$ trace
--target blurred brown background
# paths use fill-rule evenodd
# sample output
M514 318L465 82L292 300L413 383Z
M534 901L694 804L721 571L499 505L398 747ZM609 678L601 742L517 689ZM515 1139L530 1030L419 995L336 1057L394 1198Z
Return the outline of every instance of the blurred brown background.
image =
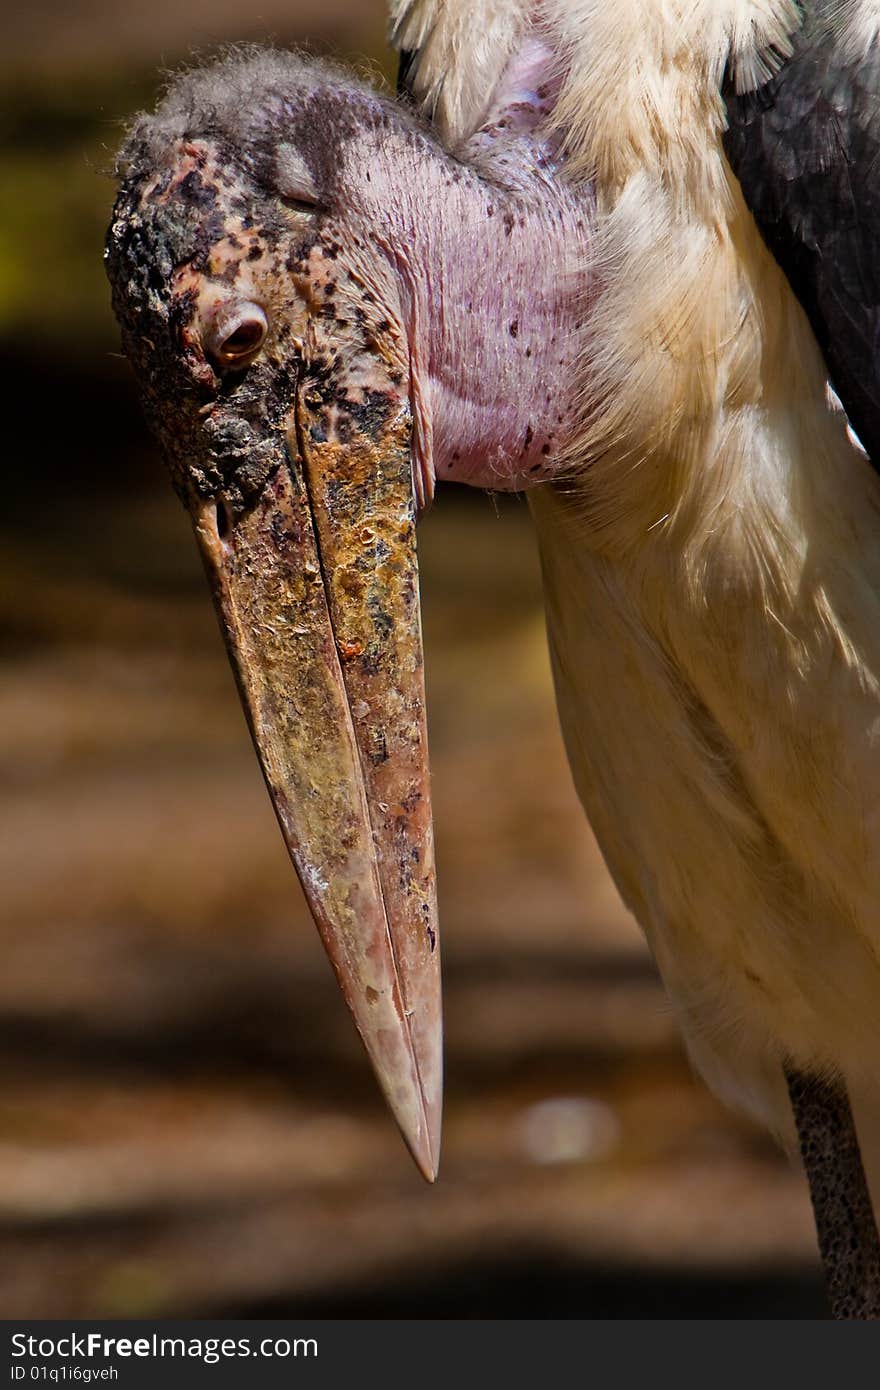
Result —
M0 1316L294 1314L433 1317L822 1316L823 1305L804 1186L764 1137L720 1109L687 1071L674 1024L638 932L619 903L576 803L560 747L544 644L539 580L526 505L447 488L423 525L421 543L447 1014L447 1107L442 1179L432 1191L420 1181L381 1105L285 856L244 726L187 525L146 436L109 309L100 251L114 188L106 175L124 118L155 95L158 70L222 40L266 37L334 50L393 78L380 0L260 0L245 13L233 0L163 0L135 8L102 0L55 1L8 14L0 80L7 96L0 153L0 350L6 387L4 501L0 515L2 972L0 990Z

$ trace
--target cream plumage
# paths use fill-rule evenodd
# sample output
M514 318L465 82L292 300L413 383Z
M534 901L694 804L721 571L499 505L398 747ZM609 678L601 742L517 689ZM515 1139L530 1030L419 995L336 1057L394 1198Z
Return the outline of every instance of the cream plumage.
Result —
M589 328L577 367L582 423L566 454L564 484L530 493L543 559L549 634L562 723L575 782L617 884L647 934L695 1062L713 1088L787 1136L792 1126L783 1066L846 1082L866 1132L880 1103L880 537L879 481L827 397L827 368L796 294L765 246L724 152L724 74L740 92L761 83L791 55L803 15L789 0L550 0L543 4L404 3L391 5L394 42L413 49L410 87L454 147L484 118L487 82L503 83L505 65L530 26L553 54L561 89L554 110L570 177L592 182L599 208ZM879 6L862 1L836 15L840 48L868 52L877 38Z

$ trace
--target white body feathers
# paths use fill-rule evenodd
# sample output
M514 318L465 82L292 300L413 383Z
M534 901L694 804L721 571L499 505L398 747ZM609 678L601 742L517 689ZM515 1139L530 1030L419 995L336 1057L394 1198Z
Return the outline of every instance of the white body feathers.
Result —
M845 418L827 402L824 365L806 318L763 244L722 152L721 75L730 62L742 87L758 81L799 22L798 7L786 0L551 0L540 6L497 0L475 5L399 1L391 6L397 43L419 50L414 83L453 146L473 131L524 27L536 19L565 74L556 114L573 176L593 179L599 208L598 289L580 373L584 394L583 427L570 455L566 485L532 493L544 567L549 630L563 727L578 790L620 890L646 932L698 1067L717 1091L756 1112L782 1135L789 1125L781 1062L844 1076L858 1095L880 1078L880 480L848 437ZM880 5L859 0L846 13L852 44L872 43L880 30Z

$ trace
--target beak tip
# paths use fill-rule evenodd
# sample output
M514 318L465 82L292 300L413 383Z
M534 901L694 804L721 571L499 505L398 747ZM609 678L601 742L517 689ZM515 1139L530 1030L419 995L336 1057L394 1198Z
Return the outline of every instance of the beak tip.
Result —
M435 1158L435 1152L426 1144L413 1145L408 1145L413 1158L422 1176L429 1185L433 1185L437 1180L439 1168L439 1153Z
M438 1177L441 1134L441 1118L439 1105L429 1106L423 1089L419 1088L417 1097L410 1093L410 1102L417 1098L417 1108L403 1110L391 1100L386 1089L386 1095L402 1138L418 1170L427 1183L433 1185Z

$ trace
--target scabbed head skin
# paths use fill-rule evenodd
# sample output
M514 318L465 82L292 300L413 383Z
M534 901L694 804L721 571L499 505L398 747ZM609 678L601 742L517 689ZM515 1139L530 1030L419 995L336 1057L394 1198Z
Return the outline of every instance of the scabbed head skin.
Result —
M122 152L121 183L108 240L107 264L125 348L141 384L148 417L163 446L176 489L190 509L253 735L281 826L330 957L393 1111L423 1173L434 1177L439 1145L441 1078L439 958L415 542L408 359L392 270L346 227L350 209L338 205L338 160L354 132L381 131L386 109L376 96L292 55L260 54L183 78L153 117L139 121Z
M260 52L180 78L154 116L139 119L118 159L121 182L107 243L107 266L126 351L139 378L148 416L167 453L175 485L185 498L223 496L234 509L256 496L277 459L270 435L286 417L307 344L310 373L317 380L373 348L400 373L407 371L406 345L393 337L387 309L374 290L394 296L390 273L371 289L350 280L360 257L342 227L347 209L338 208L340 148L389 117L381 99L346 76L344 87L335 69L288 54ZM246 371L225 372L211 350L211 338L222 335L223 321L241 301L263 305L270 328L260 353Z
M279 442L272 436L287 418L300 365L298 357L283 349L292 304L277 319L262 359L244 379L238 374L225 379L200 332L238 300L259 303L287 279L277 273L284 231L268 202L258 225L246 206L258 206L256 194L242 173L221 159L215 144L199 138L178 141L167 150L167 167L126 178L117 199L108 246L108 268L113 288L113 306L121 325L125 350L138 376L149 421L163 445L175 487L184 499L224 497L238 509L259 494L271 469L279 464Z

